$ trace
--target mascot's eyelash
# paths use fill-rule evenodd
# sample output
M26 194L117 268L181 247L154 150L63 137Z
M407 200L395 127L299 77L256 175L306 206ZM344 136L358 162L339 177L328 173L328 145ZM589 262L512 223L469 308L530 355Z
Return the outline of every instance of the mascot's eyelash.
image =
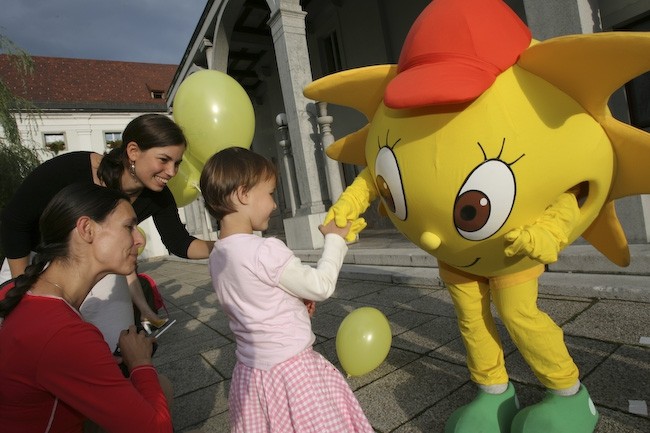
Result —
M389 131L387 131L385 140L383 146L382 144L379 137L377 137L378 144L378 148L380 149L384 147L388 147L392 150L401 140L401 138L397 139L392 145L390 145L388 140L389 136Z
M501 160L501 156L505 146L505 139L504 137L498 156L497 154L496 158L491 158L494 159ZM489 159L483 147L480 142L477 142L478 145L482 152L485 162ZM525 153L523 154L513 161L509 163L507 163L503 161L506 165L511 166L515 164L518 161L525 156Z

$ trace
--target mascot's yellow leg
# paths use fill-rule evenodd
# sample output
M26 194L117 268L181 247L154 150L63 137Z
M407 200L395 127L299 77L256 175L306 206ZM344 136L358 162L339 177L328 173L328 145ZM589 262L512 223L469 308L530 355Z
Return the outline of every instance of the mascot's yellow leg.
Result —
M550 390L541 402L523 409L514 417L511 428L511 433L535 433L542 432L565 433L593 433L598 419L598 412L586 389L581 384L578 389L579 379L578 369L569 354L563 339L563 332L548 315L540 311L537 307L538 284L536 278L522 283L500 287L492 286L492 297L501 318L522 355L539 380ZM577 393L570 395L560 395L552 390L565 390L577 388Z
M507 385L507 390L498 394L492 394L480 389L476 398L470 403L456 410L446 422L445 433L509 433L512 421L519 409L513 385L509 384L504 361L503 350L490 309L490 291L487 279L477 278L463 278L456 274L454 278L448 279L454 283L445 281L455 306L459 327L467 352L467 362L472 380L480 385ZM444 264L440 264L441 277L453 277Z
M506 371L502 346L490 308L490 299L489 286L486 279L485 281L469 281L464 283L446 284L455 307L458 323L463 341L467 351L467 364L473 381L481 385L504 384L508 382L508 376Z
M537 306L538 284L536 279L510 286L492 288L492 298L500 317L504 323L511 337L525 360L542 384L549 389L556 390L566 389L576 385L578 381L578 370L567 350L563 337L563 332L546 313L539 310Z

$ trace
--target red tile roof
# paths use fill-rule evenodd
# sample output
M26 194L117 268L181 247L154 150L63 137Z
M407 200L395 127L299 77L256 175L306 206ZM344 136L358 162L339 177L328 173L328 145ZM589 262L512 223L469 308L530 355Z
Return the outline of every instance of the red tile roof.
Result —
M154 99L151 92L162 92L165 97L178 66L174 65L48 57L33 56L34 66L34 73L26 79L26 87L22 86L19 75L7 54L2 54L0 58L0 78L14 94L32 102L41 109L77 110L88 111L166 111L166 99Z

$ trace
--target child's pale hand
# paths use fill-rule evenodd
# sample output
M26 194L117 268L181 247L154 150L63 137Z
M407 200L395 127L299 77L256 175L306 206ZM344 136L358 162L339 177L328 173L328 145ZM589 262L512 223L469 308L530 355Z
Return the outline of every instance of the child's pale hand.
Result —
M309 316L312 317L314 316L316 306L316 302L311 300L303 299L303 303L304 303L307 309Z
M319 230L324 236L328 234L336 234L344 238L348 235L349 232L352 225L352 221L348 221L344 228L339 227L334 220L332 220L327 223L319 226Z

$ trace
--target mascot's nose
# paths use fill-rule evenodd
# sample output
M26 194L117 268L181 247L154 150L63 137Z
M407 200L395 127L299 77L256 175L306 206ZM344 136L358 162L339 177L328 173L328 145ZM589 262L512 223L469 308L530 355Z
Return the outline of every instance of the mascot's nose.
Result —
M423 232L420 238L420 243L425 250L432 251L438 249L441 244L441 240L438 236L433 233L429 232Z

